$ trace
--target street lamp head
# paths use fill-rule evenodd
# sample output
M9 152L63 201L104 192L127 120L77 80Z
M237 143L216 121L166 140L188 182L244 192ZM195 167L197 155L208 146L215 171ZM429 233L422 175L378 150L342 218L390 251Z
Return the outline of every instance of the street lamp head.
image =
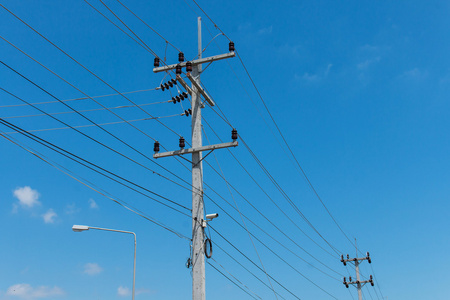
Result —
M89 226L81 225L73 225L72 230L75 232L80 232L84 231L89 230Z

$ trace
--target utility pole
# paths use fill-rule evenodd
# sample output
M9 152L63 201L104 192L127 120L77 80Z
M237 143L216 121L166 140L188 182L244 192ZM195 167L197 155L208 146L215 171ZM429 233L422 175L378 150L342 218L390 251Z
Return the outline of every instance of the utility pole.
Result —
M370 283L374 287L373 278L371 274L369 280L362 281L360 280L359 265L362 261L367 260L369 264L370 262L371 264L371 258L370 260L369 252L366 252L366 257L360 258L354 257L356 258L350 258L348 254L347 255L347 260L346 258L345 260L343 255L341 255L341 261L346 267L347 262L353 263L355 265L356 273L356 281L352 281L352 277L350 275L348 283L345 276L342 283L347 287L348 289L350 284L352 285L356 285L356 287L358 291L358 300L362 300L362 294L361 289L366 283Z
M185 145L185 141L183 137L180 138L180 150L159 153L159 143L155 142L153 158L156 158L181 155L192 153L192 257L190 257L192 264L192 275L193 279L192 288L192 300L205 300L205 239L204 230L206 223L204 216L203 191L203 175L202 160L214 150L224 148L238 146L237 137L237 131L233 128L232 133L233 142L204 146L202 145L201 109L205 107L201 97L211 106L216 105L201 86L200 81L200 75L202 71L202 64L236 56L234 50L234 43L230 41L229 48L229 53L203 58L202 57L201 22L200 16L198 19L198 59L190 61L184 62L184 54L179 52L179 64L168 65L159 67L159 58L155 58L153 73L176 70L176 81L180 83L192 97L191 111L185 111L185 115L192 114L192 148L184 149ZM181 76L183 67L186 67L186 76L191 83L190 87ZM162 90L173 85L174 81L161 85ZM202 151L211 151L203 157Z

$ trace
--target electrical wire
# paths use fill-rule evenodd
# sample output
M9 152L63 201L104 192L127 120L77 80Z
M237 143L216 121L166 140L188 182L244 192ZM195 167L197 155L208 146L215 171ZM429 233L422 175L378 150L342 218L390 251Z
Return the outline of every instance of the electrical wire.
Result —
M221 250L229 257L234 261L241 267L249 273L265 286L269 289L271 290L272 288L266 283L256 275L247 268L235 258L225 250L217 243L215 242L214 246L220 249ZM277 294L280 298L285 299L284 297L277 292Z
M99 141L86 134L79 130L75 128L72 129L89 139L98 144L119 155L136 164L153 173L154 174L159 176L181 187L190 191L191 189L180 184L161 174L151 169L146 166L127 156L114 149ZM27 101L15 95L1 87L0 86L0 90L1 90L19 100L25 103L29 103ZM50 116L50 117L66 126L71 127L70 125L60 120L53 116ZM36 109L41 112L45 113L43 110L33 106Z
M261 94L249 72L237 50L236 53L239 59L245 71L257 93L271 119L289 151L296 162L297 165L313 192L316 196L324 208L335 224L348 241L353 245L352 241L350 239L347 235L343 230L337 221L331 213L325 204L312 184L306 173L301 166L295 155L286 140L278 125L270 111L267 106ZM219 27L211 18L201 7L195 0L192 0L196 5L203 13L221 33L231 41L231 40Z
M71 114L76 113L73 111L66 111L62 112L59 112L44 114L19 115L11 116L4 116L0 118L6 119L27 118L33 117L37 117L51 115L58 115ZM102 111L110 109L116 109L131 108L135 106L127 105L125 106L120 106L105 108L88 109L84 110L76 110L81 113L86 112ZM176 114L172 115L159 117L147 118L138 119L141 120L147 120L165 118L175 116L180 116L180 114ZM117 123L125 123L130 122L132 121L121 121ZM152 104L142 104L138 106L145 106L150 105ZM165 103L166 103L170 101L166 101Z
M261 297L260 297L247 286L244 284L238 279L227 270L224 266L219 263L213 258L210 259L215 262L218 265L226 272L238 282L243 286L251 293L257 297L257 298L262 299ZM208 260L208 265L209 263L212 267L212 265Z
M217 234L225 241L243 256L257 268L261 271L264 272L259 265L254 262L240 250L227 239L216 230L210 225L208 226L212 228L212 230ZM268 275L269 277L281 287L288 292L297 299L302 300L283 285L275 279L269 273Z
M136 106L136 103L135 103L127 97L119 92L118 90L113 87L86 67L55 44L31 26L0 3L0 6L33 31L46 41L65 55L85 70L104 84L113 90L125 99L129 101L131 103ZM176 132L163 123L161 121L157 120L158 122L170 131L174 133L179 136ZM143 112L151 117L154 117L151 115L145 110L139 107L138 108ZM153 54L157 55L149 48Z
M278 299L278 297L267 273L266 269L264 265L254 242L251 236L244 219L242 214L235 199L229 185L227 181L225 180L227 187L232 199L233 199L235 206L238 212L242 222L248 235L251 242L260 262L262 268L267 277L269 283L272 288L274 294L276 299ZM222 169L219 164L216 157L216 160L219 167L221 173L224 178L224 175Z
M235 282L232 280L226 275L218 269L213 265L211 263L207 262L210 266L227 279L247 294L254 299L258 299L259 298L262 299L258 296L257 298L251 294Z
M101 106L105 108L102 104L96 101L90 97L85 93L76 87L54 72L26 53L22 50L7 40L2 37L3 41L4 40L19 51L25 55L63 81L95 102ZM171 174L189 185L186 181L164 167L158 163L157 163L141 153L139 153L149 160ZM126 97L121 94L120 95L151 117L154 118L151 114L139 107L132 101ZM130 123L126 123L131 126L146 136L155 141L155 139L150 136ZM51 42L41 35L45 39L54 46L68 56L73 60L74 59ZM14 70L18 74L32 83L36 86L43 90L43 89L33 82L16 71ZM112 113L123 121L127 121L121 117L110 110L107 110ZM109 86L108 84L101 79L96 75L91 72L91 73L104 83ZM76 112L74 109L65 103L61 103L67 107ZM168 128L167 126L157 119L158 122ZM61 102L60 100L55 97L56 96L50 95L54 98ZM169 130L173 132L179 136L176 132L169 128ZM29 103L19 98L19 100L23 101L29 105ZM87 70L87 69L75 60L77 63ZM107 132L106 130L99 126L103 131ZM2 62L6 67L7 65ZM118 91L113 88L117 93ZM24 23L28 26L30 25ZM55 119L52 115L51 117ZM88 118L82 116L86 119ZM34 108L39 109L33 106ZM39 35L41 34L37 32ZM43 112L42 110L39 111Z
M113 96L120 95L118 94L106 94L108 95L103 95L86 97L67 99L56 101L36 102L30 104L37 105L46 104L59 103L60 101L65 102L83 100L85 100L93 98L100 98ZM121 94L126 95L124 94L129 94L141 92L145 92L152 91L156 90L156 88L152 89L148 89L140 90L125 92L121 92ZM15 104L11 105L4 105L0 106L0 108L12 107L16 107L27 106L27 104ZM146 105L160 104L168 102L169 101L163 101L161 102L157 102L145 104ZM6 39L1 36L0 37L2 39L8 42ZM12 45L11 42L10 45Z
M303 234L320 248L328 254L334 258L336 257L321 246L305 232L282 210L275 201L264 189L256 180L245 167L232 152L228 148L228 151L230 154L237 162L246 173L258 187L268 198L283 214L293 225L299 229ZM249 201L241 194L231 185L234 190L248 203L264 218L273 226L284 235L288 238L301 249L316 260L320 262L320 261L292 240L268 218L262 213ZM203 120L220 141L223 142L215 131L204 117ZM220 176L217 171L215 172ZM216 170L213 168L214 172ZM336 274L343 275L338 273ZM332 270L335 272L337 271Z
M208 163L207 163L224 181L227 185L227 187L230 187L234 190L254 209L267 221L288 239L299 248L325 267L337 274L343 276L342 274L334 270L325 264L303 248L283 231L266 216L259 210L245 197L233 186L229 182L224 176L223 172L220 167L220 165L214 153L213 154L222 174L220 174ZM329 277L337 281L341 281L336 278L321 270L304 259L290 249L283 243L276 239L271 235L264 230L258 225L246 216L241 213L237 207L233 207L226 199L222 198L226 203L237 211L241 215L250 222L261 231L285 249L304 262L313 268L324 274ZM230 194L234 201L235 201L232 193L230 190ZM206 121L205 122L212 130L212 129ZM208 139L206 133L204 133L206 138ZM230 150L229 152L234 156ZM220 138L218 139L222 142Z
M76 155L71 152L64 149L33 134L28 132L21 128L5 120L0 119L0 123L30 139L66 157L108 178L133 190L145 196L145 194L134 189L118 181L101 172L104 172L143 190L161 198L169 202L187 210L190 211L190 209L182 205L159 194L141 186L114 173L110 171ZM148 196L151 199L163 205L187 216L190 216L160 201Z
M166 44L168 44L170 45L179 52L183 52L176 47L176 46L171 43L166 39L159 33L153 28L144 21L131 10L120 1L119 0L115 0L138 19L145 25L154 32L166 42Z
M91 186L93 184L86 180L85 179L81 180L68 173L72 173L65 168L58 164L50 161L51 160L44 158L46 157L34 150L33 151L27 148L16 141L12 138L7 136L0 132L0 136L11 142L21 148L63 173L68 176L94 191L119 205L128 210L161 227L173 233L179 237L187 240L191 240L189 238L169 227L165 225L161 222L154 219L148 216L136 209L131 206L124 201L119 199L115 199L110 196L108 196L106 191L101 192L100 190L95 188ZM90 185L85 182L90 183Z

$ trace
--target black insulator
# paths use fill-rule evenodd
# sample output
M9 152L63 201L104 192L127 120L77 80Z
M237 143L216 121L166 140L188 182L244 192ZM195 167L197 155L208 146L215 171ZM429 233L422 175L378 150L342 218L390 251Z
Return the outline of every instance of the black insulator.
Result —
M349 279L350 283L352 281L352 277L350 275Z
M179 96L181 100L185 100L183 99L185 98L183 94L180 94Z
M183 62L184 60L184 53L182 52L180 52L178 56L178 58L179 62Z
M181 100L179 96L176 96L175 98L177 102L180 102Z
M166 89L169 89L170 87L168 83L165 83L164 85Z
M188 94L185 92L183 92L182 95L186 98L188 98Z
M160 145L158 141L157 140L154 144L154 151L155 153L159 152L160 148Z
M234 129L232 131L232 140L235 141L236 141L238 137L237 135L237 131L238 130Z
M155 57L154 60L154 67L159 67L160 65L160 59L157 57Z
M185 111L185 115L188 116L189 116L189 113L186 109Z
M192 72L192 68L193 70L192 65L192 64L189 60L187 63L186 61L186 72Z
M165 88L163 84L160 85L160 86L163 92L165 89Z
M192 115L192 110L190 109L188 109L189 114Z
M231 52L235 51L235 49L234 42L230 41L229 44L229 51Z
M182 71L182 69L181 65L177 65L176 68L176 73L177 75L181 75Z
M183 149L185 146L185 139L182 137L180 137L179 142L179 147Z
M172 77L171 82L175 85L177 85L177 83L176 79L173 79Z
M172 97L172 102L174 103L178 102L177 101L175 97Z
M173 87L173 83L170 81L168 81L169 86L172 88Z

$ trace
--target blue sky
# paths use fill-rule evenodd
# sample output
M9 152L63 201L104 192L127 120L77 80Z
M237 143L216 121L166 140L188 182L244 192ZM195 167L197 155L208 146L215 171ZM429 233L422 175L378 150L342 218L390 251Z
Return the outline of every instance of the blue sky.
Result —
M279 191L242 142L236 149L215 151L205 160L204 169L206 213L219 212L207 233L214 245L213 258L205 268L208 299L252 299L215 269L219 270L255 298L274 299L271 283L281 299L345 299L357 299L356 290L342 285L342 276L355 276L353 269L340 263L338 253L355 255L354 237L361 252L370 251L373 265L361 264L363 276L375 275L376 287L364 286L364 299L448 299L450 276L443 266L449 265L449 150L450 40L447 36L449 4L443 1L378 1L312 2L300 1L221 2L196 1L225 34L235 42L236 48L258 89L258 94L237 57L211 64L202 75L202 83L218 105L203 109L205 145L231 140L231 127L219 116L225 116L280 187ZM88 137L70 129L57 129L66 126L27 105L3 90L31 103L57 101L6 66L5 64L60 100L116 94L111 89L6 11L0 6L1 85L0 118L58 146L148 189L137 193L74 162L1 124L1 137L0 226L0 299L124 299L131 298L133 246L132 235L97 231L72 233L71 226L77 224L134 231L137 235L136 299L191 299L191 272L185 265L190 250L189 241L111 201L111 197L186 237L191 236L189 210L191 203L189 163L171 158L152 159L154 138L169 150L177 150L179 134L190 142L190 119L180 115L190 106L187 100L175 105L167 102L177 91L152 90L170 77L152 72L154 55L133 41L83 1L1 1L3 5L115 89L129 94L125 96L143 108L120 107L131 103L119 95L93 98L136 127L123 123L104 125L106 132L94 126L77 128ZM165 39L158 36L114 0L106 0L106 4L167 64L176 63L180 48L190 60L197 55L197 16L202 16L204 57L227 52L228 41L192 1L122 1ZM99 125L122 121L90 99L65 102L70 108L56 102L35 105L47 113L69 112L72 108ZM325 210L291 156L271 118L272 116L319 196L347 236L343 234ZM89 121L76 113L54 114L55 118L73 126L89 125ZM13 47L5 39L75 86L76 90ZM91 0L91 4L125 29L98 0ZM253 240L242 227L236 205L244 216ZM290 199L314 227L309 226L289 203ZM281 286L261 272L261 260L265 269ZM57 168L29 153L37 153ZM176 206L148 190L180 204ZM149 196L182 212L163 206ZM105 197L84 184L109 195ZM162 117L159 122L144 118ZM223 177L232 185L231 193Z

